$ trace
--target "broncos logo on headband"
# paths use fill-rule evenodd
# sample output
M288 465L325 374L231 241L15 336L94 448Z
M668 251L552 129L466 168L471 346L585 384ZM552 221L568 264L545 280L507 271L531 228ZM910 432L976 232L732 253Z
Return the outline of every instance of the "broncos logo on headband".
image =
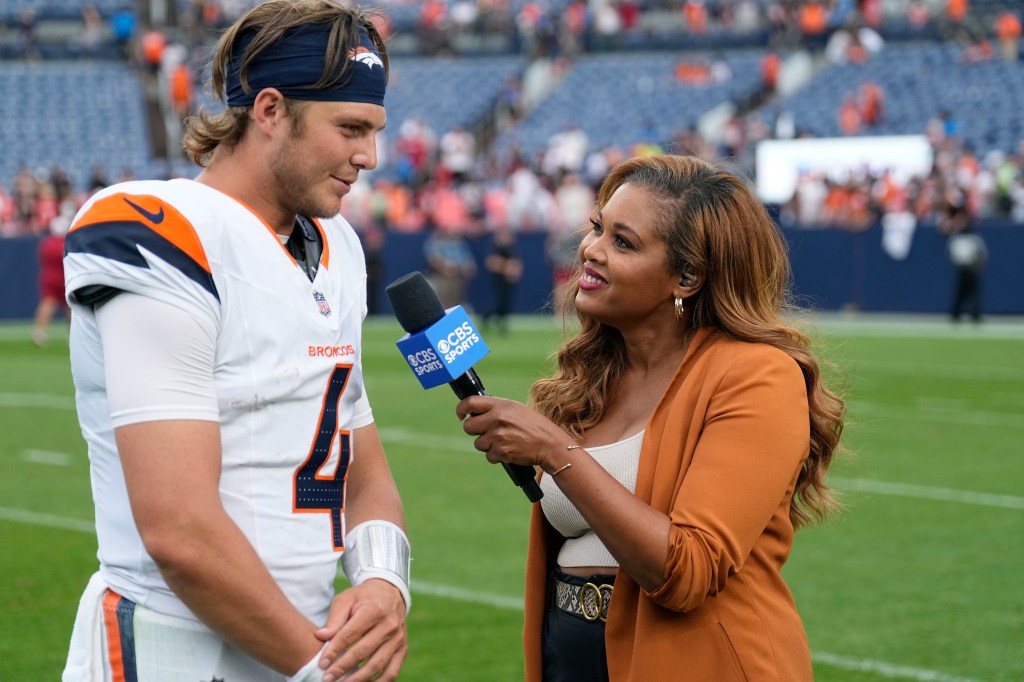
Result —
M328 87L313 88L310 84L316 84L323 75L324 57L331 45L332 24L327 22L303 25L287 30L276 43L267 46L255 55L250 63L243 60L255 32L243 36L232 48L233 53L228 64L225 87L226 100L229 106L251 106L260 91L272 87L277 89L286 97L306 101L335 101L364 102L383 106L387 77L382 56L374 51L372 42L365 28L360 27L359 40L347 54L347 59L364 64L366 69L352 68L347 79ZM241 73L243 64L248 64L248 85L243 87Z
M362 46L349 50L348 59L365 64L371 69L375 66L380 66L383 70L383 63L377 54L365 47Z

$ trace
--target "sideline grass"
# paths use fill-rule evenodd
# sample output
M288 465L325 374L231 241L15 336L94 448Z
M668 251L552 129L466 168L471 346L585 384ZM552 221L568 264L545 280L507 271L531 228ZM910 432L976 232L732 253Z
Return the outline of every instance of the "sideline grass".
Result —
M815 678L829 682L879 682L892 679L1007 682L1024 679L1024 592L1019 586L1024 560L1024 510L1018 507L928 498L922 489L982 494L979 500L1024 500L1024 362L1024 327L1013 324L955 328L941 321L881 322L824 319L816 332L846 383L851 412L845 439L852 453L833 470L844 488L848 511L825 525L800 532L786 573L815 650ZM402 679L429 682L501 682L521 679L520 611L528 503L502 472L477 455L454 417L454 398L445 387L422 392L392 345L401 332L392 320L370 320L365 332L366 370L376 417L404 500L414 552L414 608L410 617L411 651ZM59 335L43 350L29 343L27 325L0 324L0 610L0 679L57 679L62 665L78 596L95 564L95 537L88 532L58 527L60 520L89 521L92 514L87 463L73 408L66 344ZM476 367L491 393L523 399L561 335L548 318L515 318L510 335L485 334L493 353Z

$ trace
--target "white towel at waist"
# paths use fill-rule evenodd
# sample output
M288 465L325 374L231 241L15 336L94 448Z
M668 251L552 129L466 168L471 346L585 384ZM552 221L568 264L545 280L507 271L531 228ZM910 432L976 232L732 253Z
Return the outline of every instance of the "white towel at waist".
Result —
M80 601L73 629L67 662L62 677L62 682L104 682L104 673L102 653L102 602L108 588L97 571L91 578Z

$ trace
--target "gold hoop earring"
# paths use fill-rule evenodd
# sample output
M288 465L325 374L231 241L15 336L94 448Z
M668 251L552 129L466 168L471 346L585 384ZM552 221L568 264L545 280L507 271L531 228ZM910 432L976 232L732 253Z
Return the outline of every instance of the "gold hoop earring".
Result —
M677 297L674 300L674 304L675 316L677 320L682 320L685 312L684 302L683 298Z

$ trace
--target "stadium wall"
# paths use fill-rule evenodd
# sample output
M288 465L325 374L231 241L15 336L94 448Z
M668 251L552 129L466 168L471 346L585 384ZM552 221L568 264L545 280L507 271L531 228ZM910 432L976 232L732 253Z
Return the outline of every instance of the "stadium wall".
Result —
M793 262L794 290L804 304L825 311L850 310L877 312L948 313L953 294L956 273L946 257L946 239L929 224L916 229L906 259L896 260L882 248L882 228L877 225L863 232L849 232L835 229L784 229ZM977 230L985 238L990 255L983 281L983 311L990 315L1024 315L1024 226L988 222ZM37 238L0 239L0 285L8 294L0 298L0 319L15 320L31 319L38 300ZM524 263L524 276L514 295L514 313L535 313L549 311L552 271L544 256L544 233L527 233L519 236L518 249ZM389 234L383 250L383 275L373 284L371 311L387 314L391 312L384 290L387 283L413 270L426 271L422 248L427 234ZM478 273L468 289L470 307L479 314L489 311L493 301L489 274L482 266L491 242L485 237L470 241L478 266Z
M889 255L883 247L883 230L878 224L863 232L849 232L835 229L817 230L785 229L793 264L794 291L805 303L822 310L858 310L868 312L897 312L948 313L953 299L956 273L946 254L946 237L931 225L925 224L915 229L906 259L898 260ZM1024 226L1007 223L987 223L976 230L985 239L989 255L989 261L982 278L983 313L993 315L1024 315L1024 270L1021 266L1024 255Z

